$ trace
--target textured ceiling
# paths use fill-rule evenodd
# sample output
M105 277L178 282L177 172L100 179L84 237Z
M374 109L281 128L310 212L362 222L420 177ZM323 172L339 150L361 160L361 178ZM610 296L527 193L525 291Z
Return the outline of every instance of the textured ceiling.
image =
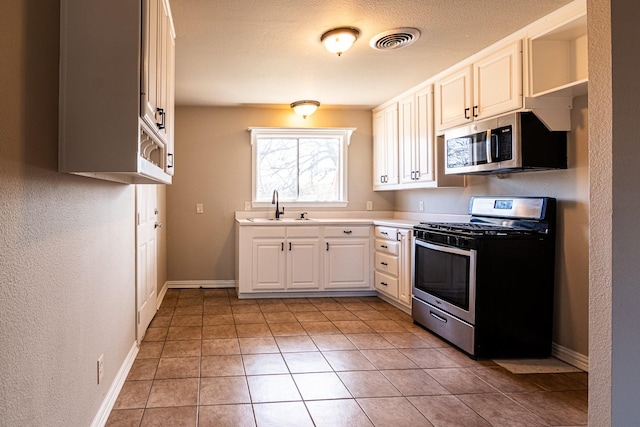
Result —
M273 0L265 1L230 0L170 0L176 32L176 101L178 105L223 105L288 104L299 99L315 99L326 105L359 106L369 108L389 99L571 1L569 0ZM406 48L388 51L376 51L369 47L369 40L380 32L401 27L416 27L422 32L419 40ZM325 31L338 26L354 26L362 31L354 46L341 57L327 52L319 41Z

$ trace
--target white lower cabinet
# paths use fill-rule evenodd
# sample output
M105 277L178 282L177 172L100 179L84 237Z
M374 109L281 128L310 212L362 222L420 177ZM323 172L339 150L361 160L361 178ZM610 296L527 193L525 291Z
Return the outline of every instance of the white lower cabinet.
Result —
M285 249L286 250L287 284L286 288L289 290L319 290L321 287L321 271L320 242L318 237L319 227L288 227L288 236ZM315 233L315 237L310 235Z
M382 295L407 308L411 308L411 261L412 239L411 229L377 226L374 231L375 243L375 258L374 286Z
M324 261L325 289L371 289L370 253L370 226L357 226L335 227L325 227L325 254Z
M277 226L239 226L237 232L236 276L239 294L270 292L295 292L333 290L339 291L360 290L372 290L371 257L371 226L340 227L336 226L296 226L283 227Z

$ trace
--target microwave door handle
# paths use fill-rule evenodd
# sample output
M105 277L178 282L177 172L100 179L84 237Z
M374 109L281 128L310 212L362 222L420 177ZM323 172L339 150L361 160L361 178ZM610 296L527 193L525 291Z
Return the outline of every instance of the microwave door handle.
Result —
M492 152L492 134L491 129L489 129L485 132L487 132L486 141L486 145L487 163L493 163Z
M497 161L500 161L501 160L500 153L500 148L499 139L497 134L493 134L492 133L491 138L492 145L495 144L495 157Z

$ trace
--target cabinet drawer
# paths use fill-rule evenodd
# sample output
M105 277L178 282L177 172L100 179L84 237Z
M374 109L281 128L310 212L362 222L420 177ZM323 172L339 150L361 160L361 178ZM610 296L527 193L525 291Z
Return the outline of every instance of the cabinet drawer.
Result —
M394 298L398 298L398 281L397 279L383 273L376 271L374 273L374 281L376 290L378 290Z
M286 234L285 233L285 227L261 226L254 226L249 228L251 236L256 237L267 237L284 238Z
M316 226L291 226L287 228L287 237L306 237L319 238L320 234L320 227Z
M375 229L375 237L380 239L393 240L397 240L396 234L398 229L390 227L376 226Z
M395 241L391 241L376 239L375 243L375 247L376 251L385 252L397 256L399 253L399 248L400 242Z
M326 226L325 229L325 237L369 237L370 233L370 226Z
M375 269L379 271L384 272L398 278L398 257L384 253L376 251L375 254Z

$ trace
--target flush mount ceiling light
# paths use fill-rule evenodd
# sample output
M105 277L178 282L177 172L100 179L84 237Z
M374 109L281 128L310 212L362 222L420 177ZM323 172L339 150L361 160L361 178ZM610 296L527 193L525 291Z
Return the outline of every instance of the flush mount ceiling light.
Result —
M373 37L370 41L370 45L373 49L380 50L389 50L400 49L409 46L419 39L420 35L420 31L415 28L399 28L383 32Z
M350 48L356 40L360 33L358 29L351 27L339 27L325 32L321 37L321 41L327 50L332 53L335 53L339 56Z
M311 100L301 100L291 103L290 106L294 111L297 114L301 116L306 119L306 117L313 114L321 104L317 101Z

